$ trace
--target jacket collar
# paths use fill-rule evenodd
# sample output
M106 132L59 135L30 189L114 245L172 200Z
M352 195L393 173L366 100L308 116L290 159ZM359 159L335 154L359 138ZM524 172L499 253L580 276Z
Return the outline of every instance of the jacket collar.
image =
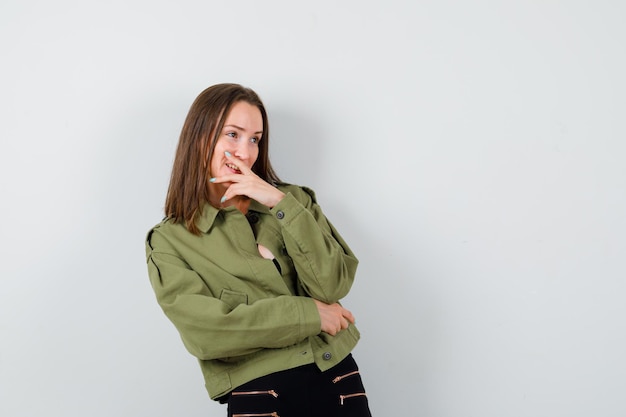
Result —
M218 209L207 203L202 207L202 214L196 221L196 225L201 232L206 233L211 229L220 211L229 212L237 210L234 206ZM252 199L248 210L249 212L254 211L260 213L270 214L270 212L268 207Z

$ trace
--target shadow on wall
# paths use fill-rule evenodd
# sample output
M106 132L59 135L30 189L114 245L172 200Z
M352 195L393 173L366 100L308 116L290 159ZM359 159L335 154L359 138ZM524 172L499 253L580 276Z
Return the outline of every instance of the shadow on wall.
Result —
M438 295L432 285L435 273L427 269L421 261L422 257L412 253L412 248L407 248L399 231L386 232L370 224L356 224L354 215L334 209L342 233L360 260L355 283L344 305L354 312L362 338L354 352L363 372L363 379L370 398L370 406L374 415L384 415L386 410L394 410L394 413L412 415L415 409L429 410L436 407L429 395L432 391L434 376L429 369L431 361L438 361L437 352L432 352L432 346L437 344L440 323ZM418 241L414 245L419 248L423 244ZM350 234L344 233L344 229L349 230Z
M270 129L270 157L273 165L279 177L286 182L301 185L309 186L315 189L321 186L320 181L321 152L320 139L321 128L312 120L300 114L293 113L286 109L279 109L274 110L268 108L268 113Z
M427 394L433 376L428 373L428 361L437 360L436 352L429 351L430 341L437 337L438 319L438 301L431 284L433 271L426 269L427 237L421 237L417 241L411 226L404 230L388 229L389 222L374 221L366 214L353 212L355 198L369 201L369 197L357 194L357 188L349 191L351 202L324 198L334 185L325 183L328 177L323 175L328 163L323 157L328 148L324 142L329 140L325 129L316 118L292 112L288 108L268 108L270 123L270 157L280 178L287 182L309 186L316 190L324 212L338 229L360 260L356 282L350 294L345 300L345 305L355 313L363 337L354 353L363 371L363 378L369 392L372 410L380 414L386 409L410 412L410 401L403 406L397 405L409 397L423 409L430 409L434 407ZM408 248L404 242L414 242ZM411 385L399 383L411 380Z

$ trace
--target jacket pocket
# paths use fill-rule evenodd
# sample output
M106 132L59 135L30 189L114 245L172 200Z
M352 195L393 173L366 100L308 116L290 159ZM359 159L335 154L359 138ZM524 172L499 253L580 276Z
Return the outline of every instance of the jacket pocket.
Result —
M239 305L248 303L248 295L244 293L234 291L227 289L222 289L220 296L220 300L229 306L231 310L235 308Z

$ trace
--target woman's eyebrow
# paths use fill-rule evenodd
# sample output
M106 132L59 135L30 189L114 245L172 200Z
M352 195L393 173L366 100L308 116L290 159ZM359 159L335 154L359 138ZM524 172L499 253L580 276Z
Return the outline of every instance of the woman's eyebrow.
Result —
M230 125L226 125L223 127L228 128L226 127L234 128L239 130L244 131L245 129L236 125L228 124ZM255 134L262 134L263 132L262 130L260 131L255 132Z

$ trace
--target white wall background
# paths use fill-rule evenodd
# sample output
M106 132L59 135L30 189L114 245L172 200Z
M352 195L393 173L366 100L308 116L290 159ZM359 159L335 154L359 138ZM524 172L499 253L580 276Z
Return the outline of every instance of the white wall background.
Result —
M618 0L418 1L293 1L3 0L0 4L0 197L2 248L0 252L0 416L222 416L225 408L208 400L199 369L156 304L145 270L143 239L148 228L160 220L175 144L189 105L202 89L217 82L239 82L258 91L271 113L273 161L283 179L315 188L323 208L361 258L358 280L346 303L355 313L363 338L356 351L375 416L482 417L624 416L626 383L626 264L626 123L626 3Z

